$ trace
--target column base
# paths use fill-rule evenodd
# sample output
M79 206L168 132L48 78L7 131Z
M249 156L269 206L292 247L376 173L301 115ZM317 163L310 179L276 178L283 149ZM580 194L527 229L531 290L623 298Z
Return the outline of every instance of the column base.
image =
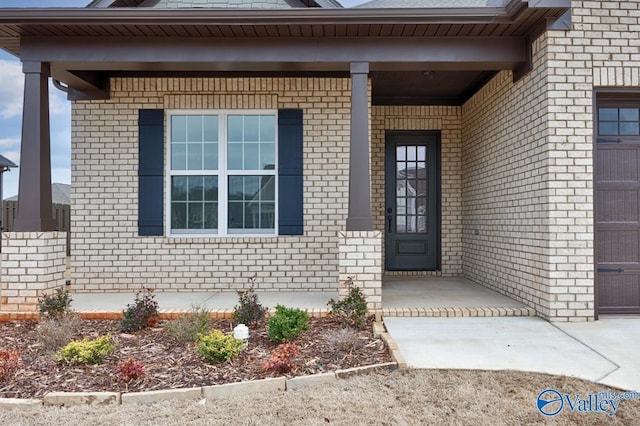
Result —
M51 290L60 286L64 285L64 276L66 265L66 232L52 231L54 232L7 232L3 234L2 261L0 269L1 278L0 297L0 312L33 312L37 310L38 299Z
M338 233L339 247L339 274L340 286L339 293L341 298L346 297L348 292L346 285L347 281L352 278L353 284L361 288L366 298L369 310L382 310L382 233L378 231L367 231L346 231Z

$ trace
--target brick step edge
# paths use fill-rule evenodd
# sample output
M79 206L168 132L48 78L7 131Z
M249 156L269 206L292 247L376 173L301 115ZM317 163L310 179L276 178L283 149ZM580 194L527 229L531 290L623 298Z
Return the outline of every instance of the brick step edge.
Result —
M74 310L73 312L79 315L81 319L92 320L119 320L123 318L123 311L99 310ZM38 312L0 312L0 322L19 321L36 321L40 319ZM176 319L185 314L190 312L190 310L174 309L159 309L159 320L171 320ZM215 319L232 319L234 309L219 309L210 311L210 318ZM323 318L329 315L329 309L305 309L311 318ZM271 309L268 314L273 314L276 309Z
M213 400L226 395L260 393L279 391L295 391L302 388L324 385L351 377L380 372L398 370L398 364L394 362L384 363L346 369L328 373L287 378L280 377L210 386L142 392L119 393L115 392L50 392L41 399L30 399L0 398L0 410L7 409L25 409L43 406L108 405L119 405L133 403L140 404L176 400Z
M536 316L536 310L528 307L499 307L477 308L463 308L458 307L454 308L384 308L378 312L384 317L476 317L511 317Z

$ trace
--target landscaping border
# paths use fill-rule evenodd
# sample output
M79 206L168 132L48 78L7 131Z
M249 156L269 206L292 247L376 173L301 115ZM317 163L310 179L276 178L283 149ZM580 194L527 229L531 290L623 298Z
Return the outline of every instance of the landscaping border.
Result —
M306 388L332 383L358 375L362 375L382 371L395 371L399 365L395 362L389 362L335 371L337 372L288 378L284 376L280 377L210 386L141 392L122 393L114 392L50 392L41 399L30 399L0 398L0 409L22 409L43 406L54 406L65 407L81 405L91 405L98 406L132 404L145 404L171 400L213 400L230 395L243 395L260 393L294 391Z
M381 371L391 371L408 368L395 342L387 332L380 315L376 315L376 319L373 324L373 331L374 337L382 338L391 352L392 362L382 363L340 370L334 372L292 377L288 378L284 376L279 377L209 386L138 392L49 392L41 399L0 398L0 409L26 409L41 406L60 406L64 407L82 405L92 405L96 406L134 404L145 404L170 400L195 400L206 399L211 400L229 395L238 394L242 395L259 393L283 391L293 391L310 387L334 383L338 380ZM161 313L161 319L173 319L184 313L177 311L173 312L165 311ZM326 310L316 310L313 316L323 317L327 314ZM79 312L80 316L86 319L97 319L82 316L88 312ZM231 310L228 316L213 318L230 318ZM117 319L122 317L121 312L119 317L109 319ZM33 315L38 318L37 312ZM310 316L314 311L309 311Z

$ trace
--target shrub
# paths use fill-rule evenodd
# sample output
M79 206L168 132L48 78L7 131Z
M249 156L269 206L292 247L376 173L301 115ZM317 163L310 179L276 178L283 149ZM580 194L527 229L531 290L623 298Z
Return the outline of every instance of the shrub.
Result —
M39 314L45 318L52 318L57 319L69 312L72 298L69 292L65 289L60 287L56 289L54 294L44 296L38 300L38 304Z
M135 299L133 304L127 305L127 309L123 312L124 318L122 319L120 327L123 332L129 332L139 330L143 328L154 326L156 324L158 315L158 303L154 300L153 289L148 288L144 288L136 293Z
M10 349L0 348L0 383L7 382L12 379L17 371L21 367L20 356L20 352L14 349Z
M228 335L217 329L213 329L206 335L200 334L196 347L196 353L208 362L220 362L229 360L240 354L244 348L245 344L243 340L234 338L232 335Z
M136 379L144 377L144 367L141 363L136 361L133 357L129 357L126 361L120 362L117 367L120 374L122 378L128 382Z
M335 317L340 319L342 322L351 326L362 327L366 325L368 312L366 299L361 289L353 284L353 278L349 277L347 281L348 291L347 297L337 302L332 299L327 303L330 307L330 311Z
M300 354L300 350L295 344L288 342L280 344L276 349L272 351L270 359L262 365L263 370L272 371L278 373L288 373L295 369L294 359Z
M190 342L194 342L198 339L198 335L207 333L211 327L210 312L205 308L197 306L193 306L188 313L175 320L166 323L164 327L165 332L174 337L179 341L183 343Z
M54 352L71 341L72 338L79 329L82 321L78 315L68 312L57 318L48 318L38 324L37 329L38 338L44 349L50 352Z
M234 321L239 324L241 323L247 325L255 324L263 320L267 312L267 308L262 306L258 301L258 297L254 290L254 287L256 276L249 279L250 286L246 290L237 292L239 297L239 304L234 308L233 317Z
M81 341L72 341L64 347L57 351L55 355L58 360L63 360L69 363L96 364L100 363L104 358L114 352L115 346L110 335L108 335L91 340L86 338Z
M276 305L276 313L269 319L268 326L268 336L271 341L278 342L291 341L300 335L302 331L309 329L309 317L306 311L293 308L287 308L281 305Z
M361 341L357 331L351 328L346 328L337 331L326 338L327 345L335 348L341 352L345 352L348 353L354 351L362 346L362 341Z

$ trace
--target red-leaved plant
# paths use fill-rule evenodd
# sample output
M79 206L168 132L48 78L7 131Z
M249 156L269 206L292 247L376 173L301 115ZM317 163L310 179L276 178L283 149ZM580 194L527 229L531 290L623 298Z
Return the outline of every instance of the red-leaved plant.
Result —
M15 374L21 365L20 359L20 355L19 351L14 349L10 349L0 348L0 383L9 381Z
M296 366L293 361L300 353L298 346L290 342L280 344L276 349L274 349L271 354L271 358L263 364L263 370L272 371L278 373L287 373L295 370Z
M130 357L125 361L118 363L118 369L120 374L127 382L133 380L144 377L144 366L139 362L135 361L135 358Z

